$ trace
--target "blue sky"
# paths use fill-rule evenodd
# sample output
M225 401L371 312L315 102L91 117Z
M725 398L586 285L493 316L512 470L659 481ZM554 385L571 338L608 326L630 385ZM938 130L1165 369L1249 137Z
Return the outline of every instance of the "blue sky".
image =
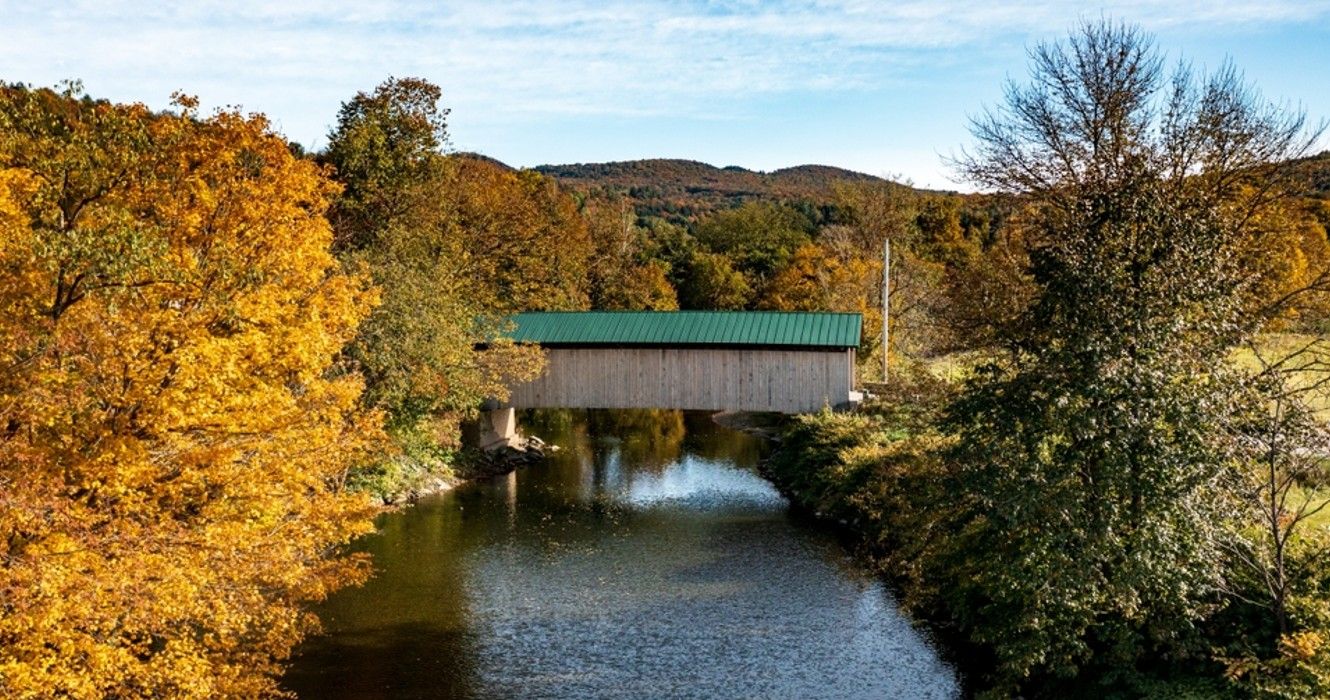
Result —
M765 170L805 163L831 164L879 175L902 176L921 186L961 189L941 160L968 143L967 116L1000 99L1003 80L1025 76L1028 45L1060 36L1079 20L1106 16L1141 24L1171 56L1213 67L1229 56L1268 97L1304 108L1313 120L1330 118L1330 0L1191 0L1078 3L1049 0L934 0L916 1L822 0L763 2L580 0L549 2L464 0L459 2L260 0L140 3L114 0L50 1L0 0L0 80L44 84L78 77L92 95L164 108L175 89L200 96L205 107L235 105L266 113L286 136L314 149L320 147L342 101L391 75L424 77L443 86L453 148L481 152L517 166L672 156Z

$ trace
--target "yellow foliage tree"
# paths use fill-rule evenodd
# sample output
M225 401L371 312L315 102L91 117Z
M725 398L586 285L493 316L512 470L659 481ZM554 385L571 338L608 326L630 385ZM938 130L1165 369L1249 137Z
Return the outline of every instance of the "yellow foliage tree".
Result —
M323 214L335 188L316 165L295 158L262 118L225 112L201 119L191 99L179 99L183 114L154 114L142 106L92 102L72 86L63 91L0 89L0 697L253 697L273 693L281 659L316 622L301 606L367 574L367 561L334 555L340 544L371 529L369 500L341 488L346 469L378 439L378 416L356 412L360 380L335 372L334 359L375 300L362 280L344 274L329 252L331 233Z
M1330 288L1330 249L1326 228L1318 219L1316 209L1320 203L1294 200L1271 203L1252 217L1251 233L1242 252L1245 266L1253 272L1252 279L1259 289L1252 299L1259 306L1271 305L1281 308L1281 316L1271 327L1275 329L1300 321L1324 320L1329 306L1322 292Z
M587 198L583 204L582 214L587 223L594 249L588 265L589 291L592 306L597 309L670 311L678 309L677 293L669 281L667 264L660 260L646 259L645 248L646 231L636 225L636 215L627 199L597 196Z
M814 243L806 243L797 249L787 265L780 269L768 285L764 297L760 303L761 308L779 310L867 312L878 288L882 265L876 260L863 258L851 252L841 255Z

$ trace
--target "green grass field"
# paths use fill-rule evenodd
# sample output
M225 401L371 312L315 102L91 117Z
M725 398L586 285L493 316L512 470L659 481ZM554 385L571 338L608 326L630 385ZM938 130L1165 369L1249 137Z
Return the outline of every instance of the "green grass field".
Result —
M1330 384L1320 387L1315 386L1330 377L1330 338L1306 334L1288 333L1273 333L1264 335L1254 347L1244 347L1234 351L1233 360L1236 367L1255 373L1268 364L1278 362L1283 358L1298 354L1296 358L1286 361L1285 366L1292 370L1292 383L1294 387L1308 389L1303 397L1322 419L1330 421Z
M1294 370L1294 386L1310 387L1317 382L1330 376L1330 337L1296 333L1270 333L1263 336L1255 347L1241 347L1234 351L1232 358L1235 367L1254 373L1260 371L1264 365L1294 353L1302 352L1301 357L1288 363ZM979 350L948 354L922 360L918 363L929 374L948 383L959 383L970 377L976 367L994 357L991 352ZM1308 400L1330 421L1330 385L1323 391L1309 392Z
M1330 377L1330 337L1293 333L1271 333L1263 336L1254 347L1243 347L1234 351L1232 361L1235 367L1253 373L1261 371L1264 366L1296 353L1302 354L1287 364L1293 371L1292 381L1295 386L1310 388L1304 397L1323 420L1330 421L1330 384L1323 388L1310 389L1318 382ZM980 351L969 351L930 358L920 363L923 369L936 378L956 385L971 376L975 368L992 357L991 353ZM1330 534L1330 507L1326 507L1303 523L1303 532L1307 534L1314 532ZM1330 500L1330 486L1323 486L1306 492L1299 491L1291 496L1294 504L1308 494L1315 505Z

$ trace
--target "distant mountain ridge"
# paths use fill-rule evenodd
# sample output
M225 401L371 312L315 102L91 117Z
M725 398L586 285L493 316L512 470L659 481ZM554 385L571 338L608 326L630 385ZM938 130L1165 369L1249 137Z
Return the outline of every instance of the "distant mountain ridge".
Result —
M882 178L837 167L822 165L801 165L768 172L756 171L736 166L719 167L697 161L681 159L645 159L602 163L586 163L538 166L533 169L572 186L612 186L624 188L649 187L698 193L710 192L718 195L808 197L819 199L830 196L832 183L838 181L882 181Z
M832 202L836 182L888 182L882 178L833 166L819 165L802 165L765 172L734 166L719 167L697 161L682 159L645 159L629 161L536 166L534 170L555 179L570 189L582 191L607 191L625 195L635 202L639 214L660 217L682 223L701 217L712 211L734 207L750 201L764 201L802 203L816 207Z
M531 169L557 180L563 186L575 191L601 191L623 195L631 199L640 215L660 217L680 223L688 223L717 210L730 208L752 201L780 202L815 208L826 205L834 200L834 185L839 182L886 183L887 179L834 166L807 164L763 172L736 166L719 167L695 160L658 158L626 161L540 165ZM1295 170L1303 180L1305 196L1330 200L1330 150L1294 162ZM511 167L481 154L465 153L457 155L485 161L507 170Z

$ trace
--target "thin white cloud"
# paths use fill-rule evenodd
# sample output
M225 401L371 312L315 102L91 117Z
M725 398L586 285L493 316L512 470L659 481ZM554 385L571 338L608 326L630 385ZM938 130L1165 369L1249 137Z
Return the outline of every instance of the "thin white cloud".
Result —
M291 137L310 145L319 142L340 101L390 75L421 75L441 84L455 113L485 114L486 120L519 122L575 115L673 115L723 118L753 97L802 91L827 92L868 89L883 82L911 80L928 62L953 60L952 54L1000 41L1024 43L1028 37L1058 35L1078 19L1103 15L1140 21L1147 29L1237 27L1311 20L1330 13L1330 0L1291 1L1129 0L1079 5L1056 0L997 1L993 0L812 0L775 2L578 0L559 2L472 0L437 2L398 0L222 0L170 3L87 0L66 3L0 0L0 79L49 84L63 78L83 78L94 93L120 99L140 99L160 107L175 88L201 95L206 105L239 103L269 112Z

